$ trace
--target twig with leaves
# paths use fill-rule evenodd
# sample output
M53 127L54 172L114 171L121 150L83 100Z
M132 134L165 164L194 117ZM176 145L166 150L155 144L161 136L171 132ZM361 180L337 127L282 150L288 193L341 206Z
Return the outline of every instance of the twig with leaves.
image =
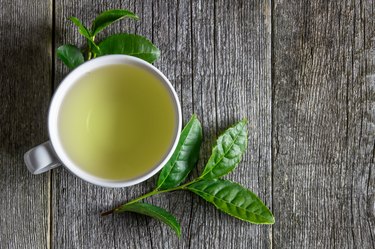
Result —
M97 44L95 40L95 36L108 26L124 18L130 18L136 20L140 19L137 15L127 10L116 9L114 10L109 10L102 13L94 20L90 29L83 25L79 19L75 17L68 18L77 26L79 33L87 40L87 48L82 50L86 53L86 60L89 60L98 56L113 54L123 54L137 57L149 62L152 63L160 57L160 50L146 38L142 36L133 34L122 33L109 36ZM57 50L57 55L63 62L67 66L71 69L74 69L85 61L84 53L77 46L70 44L60 46Z
M181 231L179 223L175 217L167 211L161 208L141 201L146 198L158 194L180 190L187 190L196 194L214 205L220 210L239 219L256 224L274 224L274 218L271 212L255 194L249 190L234 182L220 178L235 169L241 160L242 156L246 150L247 144L247 121L243 120L228 129L218 138L211 155L201 175L188 183L182 184L197 163L202 140L202 126L197 118L194 114L183 130L180 137L178 145L171 158L163 168L159 175L155 189L148 193L122 205L109 211L102 213L102 215L107 215L113 213L134 212L150 216L160 220L168 225L180 236Z

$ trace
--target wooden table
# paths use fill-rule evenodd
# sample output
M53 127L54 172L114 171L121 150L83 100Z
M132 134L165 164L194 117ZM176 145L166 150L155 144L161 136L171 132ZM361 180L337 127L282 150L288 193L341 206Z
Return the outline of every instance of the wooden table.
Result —
M0 7L0 213L0 248L193 248L365 248L374 248L375 230L375 38L374 2L370 0L336 1L241 1L217 0L138 1L40 0L28 1L0 0ZM154 178L142 184L122 189L108 189L85 183L62 168L37 176L31 175L24 166L22 155L31 147L48 139L46 121L48 106L54 90L68 71L55 57L55 49L63 43L83 44L83 39L67 18L73 14L88 24L99 12L113 8L127 8L140 15L141 21L122 21L103 33L108 34L125 31L138 33L148 37L161 49L161 57L155 64L171 81L178 93L182 104L184 123L196 112L204 127L204 144L196 176L207 160L215 137L231 124L243 117L249 118L249 148L240 167L226 178L237 181L256 192L274 212L276 223L272 226L260 226L248 224L221 213L201 199L186 192L156 196L149 201L172 211L181 220L182 236L179 240L169 228L157 221L134 214L100 217L98 213L150 190L155 182Z

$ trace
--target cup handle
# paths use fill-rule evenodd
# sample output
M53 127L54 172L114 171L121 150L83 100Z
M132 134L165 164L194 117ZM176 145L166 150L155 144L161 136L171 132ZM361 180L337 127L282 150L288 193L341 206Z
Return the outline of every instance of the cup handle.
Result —
M50 141L48 141L35 147L31 149L24 154L24 160L27 167L29 171L33 174L38 174L43 173L47 171L56 167L60 166L61 164L55 152L54 151Z

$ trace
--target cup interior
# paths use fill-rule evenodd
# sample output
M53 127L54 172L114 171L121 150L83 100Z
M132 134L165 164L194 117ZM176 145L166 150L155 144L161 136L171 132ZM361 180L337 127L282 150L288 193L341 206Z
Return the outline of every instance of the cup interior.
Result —
M177 95L173 87L167 78L155 67L147 62L135 57L124 55L106 55L86 62L75 69L62 81L54 95L50 106L48 120L48 128L51 142L54 150L64 166L70 171L77 176L88 182L98 185L108 187L124 187L133 185L141 182L151 177L159 171L171 157L177 145L180 134L182 124L181 109ZM95 175L86 170L74 160L72 159L72 155L68 153L64 146L63 140L59 131L59 119L61 111L67 103L66 97L69 92L74 90L77 84L80 84L80 79L85 75L105 67L115 66L113 65L128 65L145 70L155 76L162 85L167 89L175 111L175 120L176 124L173 133L173 137L167 151L158 162L153 165L146 171L140 175L129 179L112 179Z

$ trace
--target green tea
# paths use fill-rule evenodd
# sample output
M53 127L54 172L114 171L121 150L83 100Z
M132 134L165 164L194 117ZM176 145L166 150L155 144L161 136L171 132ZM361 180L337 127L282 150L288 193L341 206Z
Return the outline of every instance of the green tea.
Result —
M94 176L112 180L127 180L139 177L153 169L166 157L174 142L177 126L177 111L173 96L167 86L162 82L160 77L142 68L130 65L111 65L96 69L84 75L73 86L66 95L62 106L59 112L59 135L63 146L70 159L84 171Z

